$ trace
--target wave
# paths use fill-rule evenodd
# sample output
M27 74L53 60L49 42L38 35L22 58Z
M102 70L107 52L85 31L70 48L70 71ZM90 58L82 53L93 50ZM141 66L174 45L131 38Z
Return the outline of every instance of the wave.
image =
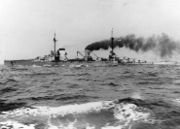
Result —
M34 106L30 108L22 108L10 111L4 111L0 116L0 128L4 127L5 128L12 127L12 129L20 129L18 128L27 129L45 128L52 129L92 129L107 129L111 128L116 129L122 129L129 128L135 123L140 122L147 123L152 113L147 109L137 104L144 101L140 100L129 98L130 99L125 99L114 101L107 101L91 102L83 104L76 104L57 107L39 106Z
M89 76L91 74L87 72L88 73L78 73L77 76Z
M68 66L71 68L76 68L77 69L82 68L89 67L89 65L81 64L72 64Z
M90 96L77 94L75 95L71 95L65 94L59 97L55 99L57 100L66 101L73 101L77 100L81 101L85 101L89 99L98 99L98 97L96 96Z
M26 71L30 69L23 67L14 67L10 69L12 70L10 71Z
M108 85L113 87L120 86L118 84L111 82L109 83L108 84Z
M58 73L52 72L44 73L46 72L42 73L35 73L31 74L34 76L35 75L56 75Z
M36 64L32 65L32 67L36 68L40 68L42 66L38 65L34 65Z
M33 72L35 73L26 74L26 76L34 77L35 76L44 76L42 75L46 76L53 75L57 75L57 73L53 72Z
M9 129L11 126L11 129L71 129L130 129L145 128L149 129L166 128L178 128L180 124L179 122L180 120L179 99L173 101L177 106L171 104L163 100L144 100L135 98L128 98L120 99L113 101L104 101L92 102L81 104L66 105L57 107L43 106L37 106L17 108L13 110L5 111L0 112L0 128Z
M165 83L161 81L157 82L159 81L154 81L148 80L150 81L143 81L143 80L136 83L139 85L161 85Z
M16 78L6 78L8 79L4 79L0 80L0 84L3 85L7 85L5 84L11 83L18 82L18 79Z
M10 87L5 87L7 88L0 89L0 94L4 94L10 92L16 91L18 89Z
M5 122L0 122L0 125L1 129L35 129L34 124L28 125L23 124L16 121L9 120Z
M8 111L20 108L26 105L26 103L22 102L16 102L6 103L5 100L0 100L0 112L3 111Z
M171 100L174 102L175 102L175 103L180 105L180 98L176 98L178 99Z
M96 96L90 96L78 94L63 94L59 95L51 95L47 96L49 95L45 96L36 96L25 98L19 99L17 100L26 101L30 100L35 101L41 101L54 100L64 102L62 101L66 102L73 101L73 102L77 100L82 101L87 101L89 99L98 99L98 97Z

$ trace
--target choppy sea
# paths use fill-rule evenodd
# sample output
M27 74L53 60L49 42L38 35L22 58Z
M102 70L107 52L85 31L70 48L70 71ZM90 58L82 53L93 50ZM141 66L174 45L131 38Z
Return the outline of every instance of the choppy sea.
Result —
M66 63L53 66L48 65L40 66L15 66L11 67L1 66L0 69L0 129L180 129L180 65L116 65L101 63L85 63L81 64Z

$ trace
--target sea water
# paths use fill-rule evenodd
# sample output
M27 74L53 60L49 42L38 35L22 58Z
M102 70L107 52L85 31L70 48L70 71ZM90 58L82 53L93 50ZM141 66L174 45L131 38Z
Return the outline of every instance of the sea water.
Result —
M64 63L53 66L49 65L39 66L15 66L11 67L1 66L0 71L0 129L180 129L180 66L178 65L117 65L102 63Z

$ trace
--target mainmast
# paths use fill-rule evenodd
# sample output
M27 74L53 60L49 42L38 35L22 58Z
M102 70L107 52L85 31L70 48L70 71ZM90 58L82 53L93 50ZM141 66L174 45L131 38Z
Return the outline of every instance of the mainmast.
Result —
M111 32L111 36L110 40L111 38L110 45L111 49L110 53L109 58L110 61L115 59L114 46L114 42L113 31L113 27Z
M113 33L113 29L112 27L111 36L111 43L112 53L114 53L114 40Z
M54 33L54 39L53 37L54 47L54 59L56 56L56 44L57 40L56 37L56 33Z

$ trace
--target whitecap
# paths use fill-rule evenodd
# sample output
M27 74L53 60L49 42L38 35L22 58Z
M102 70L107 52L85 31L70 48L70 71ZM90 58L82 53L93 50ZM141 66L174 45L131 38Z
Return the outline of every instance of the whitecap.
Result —
M35 129L35 125L33 124L27 125L20 123L16 121L8 120L9 121L1 122L0 123L0 129Z
M150 112L147 110L132 103L116 103L113 101L100 101L98 102L91 102L83 104L79 104L67 105L58 107L40 106L35 106L31 108L25 108L17 109L12 111L2 112L2 116L1 114L0 117L7 120L5 123L8 125L12 124L14 128L12 129L19 129L14 126L15 125L20 125L16 127L18 127L22 126L23 128L26 127L29 129L34 129L34 123L27 125L26 125L16 122L8 120L12 119L16 121L23 121L32 119L44 121L45 122L48 129L79 129L77 128L94 129L98 128L107 129L120 129L125 127L129 127L133 121L141 121L146 122L150 115Z

